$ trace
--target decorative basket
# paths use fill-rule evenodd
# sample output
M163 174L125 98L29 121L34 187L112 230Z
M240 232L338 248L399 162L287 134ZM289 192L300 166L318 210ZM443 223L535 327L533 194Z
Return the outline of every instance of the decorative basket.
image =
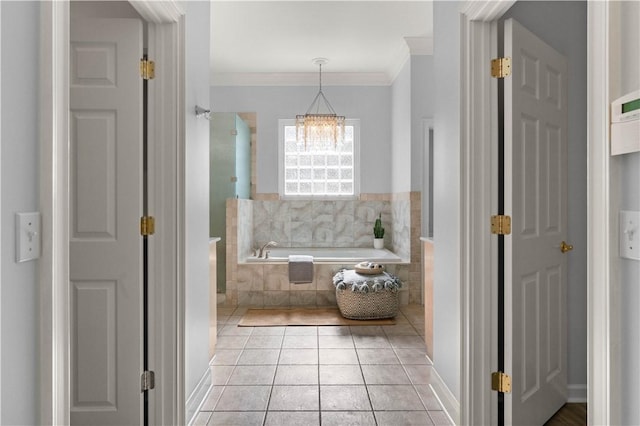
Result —
M398 292L389 290L365 293L353 291L349 289L343 290L336 289L336 298L339 309L341 313L345 318L358 320L390 318L397 316L399 305L399 301Z
M353 270L341 270L334 275L333 282L336 288L336 300L341 313L345 318L358 320L390 318L397 316L399 305L399 289L402 284L398 278L385 272L375 275L361 275Z

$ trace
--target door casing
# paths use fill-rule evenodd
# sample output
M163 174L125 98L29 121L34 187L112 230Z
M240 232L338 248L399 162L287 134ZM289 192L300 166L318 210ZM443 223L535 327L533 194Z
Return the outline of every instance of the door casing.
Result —
M587 374L588 424L619 424L619 410L615 408L615 403L621 400L616 386L612 386L619 377L612 374L612 367L620 354L620 346L611 342L620 342L620 336L616 333L614 325L615 305L613 298L612 280L619 274L618 262L611 262L613 248L611 244L617 231L611 208L619 203L617 192L609 189L618 187L619 163L610 160L609 144L609 85L612 79L609 69L611 63L620 63L619 52L609 48L612 37L609 14L611 7L616 7L614 2L587 2L587 67L589 71L587 85L588 184L587 263L587 305L588 366Z
M497 55L497 33L495 24L516 0L494 1L468 1L461 9L461 152L462 156L461 243L466 249L461 251L462 276L461 283L462 324L461 361L461 411L460 424L496 424L497 415L491 409L496 406L496 394L490 391L488 372L496 369L496 345L487 331L496 329L493 301L497 288L492 280L496 272L488 270L484 265L495 265L496 248L483 235L488 215L498 199L491 189L496 187L490 161L485 157L497 158L497 107L494 82L486 76L487 62ZM587 42L588 58L588 146L588 319L588 424L616 424L612 402L617 398L615 388L611 386L611 360L616 358L616 347L612 344L611 315L610 280L616 273L616 266L610 262L610 237L614 228L609 210L615 196L610 190L611 177L616 175L608 153L608 113L609 57L616 52L610 52L609 2L588 2ZM490 290L491 296L474 291L474 287Z
M468 1L461 11L461 176L461 247L461 301L462 328L461 357L461 409L460 424L497 424L497 393L491 391L490 372L497 370L497 246L497 242L487 230L490 216L496 214L498 179L498 124L497 83L487 71L491 58L497 57L497 21L516 1Z
M156 78L149 92L149 138L155 142L149 151L149 207L156 220L156 232L150 246L150 278L155 284L156 290L150 292L150 321L153 325L150 335L150 368L156 372L156 388L150 396L150 424L184 424L184 285L185 281L184 254L184 120L184 13L176 1L170 0L165 2L131 1L132 5L148 23L149 56L156 61ZM69 423L69 331L68 326L69 298L67 287L69 281L68 220L68 148L69 88L68 82L69 38L69 1L41 2L40 145L40 209L42 213L43 243L40 263L41 329L40 337L41 393L40 422L44 425Z

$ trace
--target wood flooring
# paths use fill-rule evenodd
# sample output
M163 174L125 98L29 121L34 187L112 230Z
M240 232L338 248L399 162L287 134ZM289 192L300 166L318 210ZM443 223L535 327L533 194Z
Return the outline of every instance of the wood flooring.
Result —
M566 403L549 421L545 422L545 426L558 426L562 425L567 426L582 426L587 425L587 403Z

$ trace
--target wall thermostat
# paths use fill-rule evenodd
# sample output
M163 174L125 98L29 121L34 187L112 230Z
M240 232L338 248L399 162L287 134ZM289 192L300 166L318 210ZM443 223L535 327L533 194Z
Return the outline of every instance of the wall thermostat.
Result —
M611 103L611 155L617 155L640 151L640 90L625 95L617 99Z

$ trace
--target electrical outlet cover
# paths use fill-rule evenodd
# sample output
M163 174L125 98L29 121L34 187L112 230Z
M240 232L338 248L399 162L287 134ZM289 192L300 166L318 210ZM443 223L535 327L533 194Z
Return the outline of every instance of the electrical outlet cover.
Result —
M23 262L36 259L40 257L40 214L37 212L31 212L27 213L16 213L16 262Z
M635 260L640 260L640 211L620 211L619 219L620 233L619 237L620 243L620 257Z

